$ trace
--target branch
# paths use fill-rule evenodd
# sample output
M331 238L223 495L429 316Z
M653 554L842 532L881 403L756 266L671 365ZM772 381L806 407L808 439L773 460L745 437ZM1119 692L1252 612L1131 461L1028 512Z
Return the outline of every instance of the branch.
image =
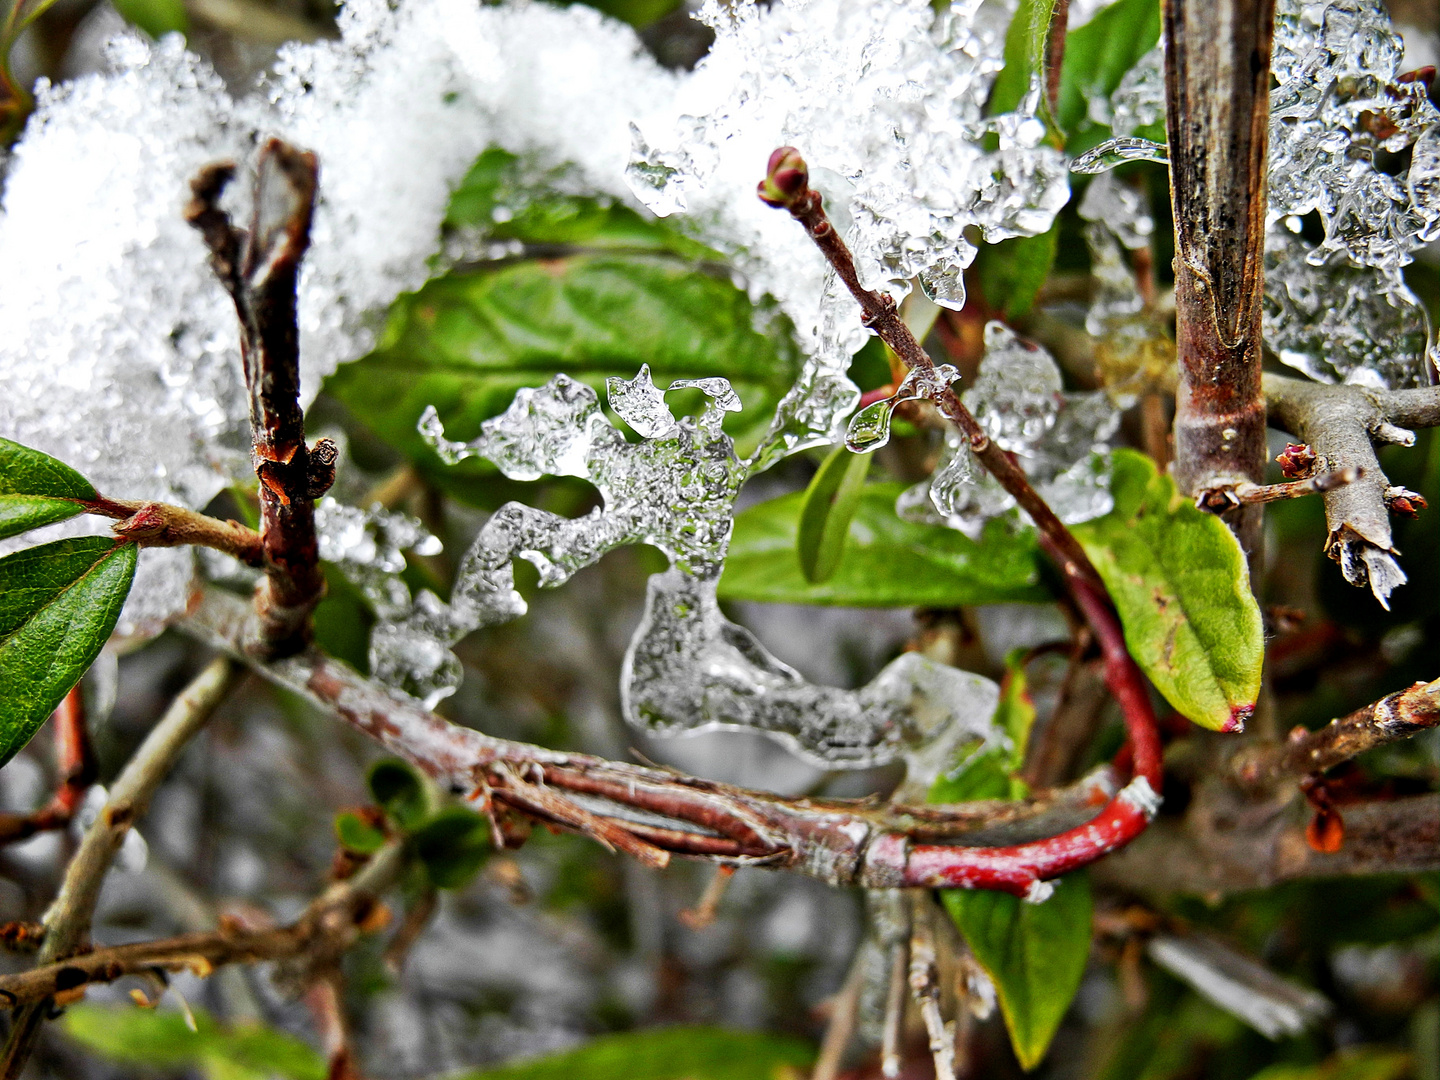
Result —
M296 289L300 263L307 248L318 175L316 158L273 138L262 149L258 160L252 223L248 231L236 228L218 203L236 168L230 162L208 166L192 182L193 198L185 217L203 236L212 253L212 268L233 299L241 325L242 358L250 401L253 458L260 483L261 529L266 575L256 592L257 636L251 647L264 656L281 656L299 651L310 640L310 614L325 592L313 519L313 501L333 483L336 446L324 439L309 449L304 442L304 418L299 402L299 368Z
M1174 473L1179 488L1188 495L1241 480L1262 483L1265 463L1265 411L1261 391L1263 262L1269 109L1269 77L1274 0L1165 0L1163 7L1165 51L1166 115L1176 247L1176 340L1180 379L1177 395ZM1255 567L1261 538L1262 510L1243 504L1225 516Z
M82 691L78 683L62 701L51 719L59 784L50 802L40 810L27 814L0 813L0 845L21 841L40 832L67 828L96 775L97 767L87 730Z
M1328 533L1325 552L1339 564L1346 579L1357 586L1369 585L1380 604L1388 609L1390 593L1407 578L1396 560L1390 523L1390 510L1396 494L1380 466L1374 447L1378 441L1409 445L1415 437L1407 428L1440 426L1440 387L1391 391L1374 390L1351 385L1326 385L1278 375L1265 375L1263 383L1270 423L1309 444L1316 456L1316 468L1327 470L1354 468L1360 474L1356 480L1324 495Z
M316 970L333 965L362 932L375 926L383 917L378 899L398 881L404 864L401 845L393 842L376 853L354 877L331 886L289 927L246 928L236 920L223 920L216 931L98 949L14 975L0 977L0 995L9 1008L33 1008L62 995L73 995L85 987L158 970L169 972L189 971L203 977L225 964L288 961L299 966L290 976L308 983Z
M245 564L256 568L265 566L265 554L261 534L233 520L222 520L176 505L155 502L114 500L102 496L90 501L77 500L87 513L118 520L111 530L124 539L131 540L143 547L205 546L228 554Z
M227 658L214 659L178 697L148 735L113 784L108 801L85 835L69 864L58 896L44 917L45 936L37 962L42 966L70 957L85 941L106 873L133 823L143 815L151 797L191 739L241 677L243 670ZM9 1080L20 1075L49 1007L43 1003L28 1006L17 1013L4 1049L2 1076Z

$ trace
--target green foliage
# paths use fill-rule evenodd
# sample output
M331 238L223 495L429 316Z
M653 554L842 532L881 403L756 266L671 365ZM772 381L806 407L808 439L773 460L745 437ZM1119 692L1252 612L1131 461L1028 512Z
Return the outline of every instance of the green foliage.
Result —
M993 721L994 725L1008 736L1009 745L979 750L936 779L928 796L930 803L954 803L986 799L1018 799L1028 795L1028 786L1016 775L1023 765L1030 732L1036 718L1036 710L1028 689L1028 681L1023 662L1024 650L1016 650L1006 658L1007 669Z
M1278 1064L1267 1067L1254 1075L1250 1080L1405 1080L1414 1075L1414 1061L1410 1054L1379 1047L1354 1047L1338 1052L1319 1065L1300 1065Z
M115 8L126 21L139 28L153 38L157 39L170 32L188 33L188 17L183 0L115 0Z
M64 520L83 512L76 500L93 500L98 496L92 485L73 469L50 456L0 437L0 538L10 537L38 527Z
M385 833L353 811L345 811L336 815L334 826L337 839L346 850L358 855L369 855L379 850L385 842Z
M17 552L0 560L0 766L22 748L95 659L114 628L133 579L137 557L137 546L102 537L84 537L57 541Z
M809 1066L815 1054L808 1043L793 1038L704 1027L683 1026L636 1031L597 1038L577 1049L512 1065L464 1074L454 1080L700 1080L784 1080Z
M1028 314L1040 289L1048 277L1055 261L1059 242L1060 224L1058 220L1047 232L1031 237L1013 237L994 244L982 245L976 258L976 271L987 303L1002 310L1006 319L1015 319Z
M1047 82L1047 58L1055 0L1021 0L1007 32L1004 53L1005 65L993 84L988 110L993 115L1014 111L1034 84L1038 82L1041 91L1038 114L1057 145L1063 145L1063 136L1058 130L1045 90Z
M1264 646L1261 612L1250 590L1245 557L1234 536L1217 517L1199 510L1178 492L1170 476L1158 474L1151 460L1134 450L1115 451L1111 487L1115 505L1110 514L1072 529L1106 584L1122 619L1128 650L1171 705L1194 722L1221 731L1252 709L1258 695Z
M1042 904L1031 904L1007 893L978 890L944 890L940 896L962 935L994 982L1008 1032L1018 1060L1027 1071L1040 1063L1080 983L1090 950L1092 901L1088 875L1082 870L1056 880L1054 894Z
M488 824L484 817L465 807L453 806L440 811L413 832L411 839L416 855L424 866L431 883L438 888L453 889L468 884L492 850Z
M797 553L802 574L809 583L818 584L829 580L838 568L849 533L849 527L862 494L872 455L852 453L842 444L829 455L816 473L804 494L797 531Z
M428 783L411 765L398 759L385 759L375 764L369 773L368 782L373 799L399 828L408 832L420 826L432 812L433 807Z
M494 476L493 468L475 461L444 469L414 429L424 406L434 404L451 438L474 438L482 421L508 407L517 391L563 372L601 389L607 376L633 377L642 363L649 363L658 381L715 376L729 377L747 408L726 420L733 434L766 422L799 371L800 357L785 319L756 307L724 274L707 264L716 254L661 222L615 203L554 192L554 173L531 177L516 155L492 149L483 154L452 197L446 226L531 245L521 258L458 268L396 301L376 351L339 369L325 385L356 417L459 498L482 500L475 481Z
M1048 600L1051 594L1040 584L1038 545L1032 533L1012 534L1000 520L988 523L979 542L946 527L914 524L897 518L893 505L904 486L888 483L866 485L850 521L847 540L833 576L818 585L806 581L794 556L804 493L795 493L757 505L736 516L734 532L719 589L722 599L831 605L956 607L961 605Z
M1089 101L1111 95L1128 71L1158 42L1161 28L1159 0L1119 0L1099 11L1084 25L1067 35L1058 101L1058 123L1071 136L1095 126L1088 119Z
M196 1069L209 1080L326 1080L326 1066L318 1053L304 1043L284 1033L259 1025L223 1027L201 1009L192 1010L197 1030L191 1032L181 1012L81 1004L67 1009L62 1024L67 1035L91 1052L118 1065L142 1066L148 1069Z
M326 582L326 595L314 612L312 618L315 644L329 655L344 661L363 675L369 675L369 646L370 632L376 620L373 612L360 590L332 565L322 564Z

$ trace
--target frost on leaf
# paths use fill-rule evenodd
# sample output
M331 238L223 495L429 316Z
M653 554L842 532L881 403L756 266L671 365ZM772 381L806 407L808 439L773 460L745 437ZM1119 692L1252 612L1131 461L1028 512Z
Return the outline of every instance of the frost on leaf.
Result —
M634 380L609 380L610 405L643 439L632 444L605 418L594 390L561 374L539 389L520 391L508 412L483 424L480 436L469 444L448 442L430 413L424 430L441 454L452 461L478 454L515 480L563 474L590 480L600 492L604 505L573 521L513 502L494 513L463 560L449 608L420 608L375 637L373 662L377 674L432 701L453 689L447 666L423 669L436 650L418 652L409 646L440 629L444 645L477 627L515 619L527 609L514 587L512 561L522 557L537 567L541 586L557 586L608 551L627 544L649 543L670 556L672 567L650 580L645 615L627 653L622 680L623 708L628 722L658 735L733 725L767 731L822 766L862 766L887 761L942 739L986 734L997 691L988 681L909 653L890 664L866 687L853 691L813 685L767 653L751 634L721 615L715 593L730 535L734 500L750 470L721 428L723 415L740 404L724 379L680 380L667 388L698 387L709 399L700 416L675 420L644 367Z
M1042 496L1065 522L1073 524L1103 515L1111 509L1106 453L1119 424L1120 412L1104 392L1063 393L1059 367L1044 349L1025 341L996 321L985 329L986 352L975 384L962 397L992 440L1016 458ZM987 519L1014 511L1015 501L980 464L957 428L947 431L945 449L932 477L904 493L896 506L901 516L912 520L945 524L975 538Z

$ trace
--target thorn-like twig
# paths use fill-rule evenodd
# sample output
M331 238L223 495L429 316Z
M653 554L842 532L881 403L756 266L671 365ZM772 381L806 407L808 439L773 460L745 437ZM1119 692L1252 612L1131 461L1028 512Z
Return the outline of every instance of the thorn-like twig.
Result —
M1199 509L1212 513L1223 514L1240 505L1264 504L1313 494L1330 492L1354 482L1363 476L1363 470L1352 466L1346 466L1335 470L1280 484L1260 485L1245 481L1204 490L1196 495L1195 504Z

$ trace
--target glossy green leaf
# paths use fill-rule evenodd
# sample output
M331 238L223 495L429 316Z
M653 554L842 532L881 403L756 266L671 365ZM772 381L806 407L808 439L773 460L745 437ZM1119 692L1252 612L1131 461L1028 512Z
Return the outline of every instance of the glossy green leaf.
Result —
M818 470L804 494L797 531L797 553L802 574L809 583L817 584L828 580L838 567L848 538L850 523L861 498L872 455L853 453L842 444L829 455Z
M6 439L0 438L0 538L10 537L38 527L67 519L83 512L75 500L93 500L98 496L92 485L77 472L55 458Z
M576 1049L497 1068L463 1074L454 1080L665 1080L789 1080L805 1073L814 1058L814 1050L807 1042L795 1038L707 1027L683 1026L634 1031L597 1038Z
M137 556L136 545L102 537L80 537L29 548L0 559L0 766L9 761L27 742L93 662L113 630L133 580Z
M187 33L189 27L187 11L182 0L114 0L114 8L126 21L139 28L156 40L170 32Z
M454 806L441 811L413 833L412 840L416 854L425 867L432 884L439 888L454 889L467 884L493 850L487 821L483 816L464 807Z
M1058 101L1058 123L1068 133L1073 134L1089 126L1089 101L1108 98L1139 59L1157 44L1161 29L1159 0L1117 0L1113 4L1103 7L1084 25L1067 35Z
M1227 730L1250 714L1259 692L1264 646L1261 612L1250 590L1246 560L1237 540L1218 517L1201 511L1178 493L1171 477L1158 474L1151 459L1133 450L1115 451L1111 487L1115 505L1110 514L1072 529L1104 580L1124 624L1127 647L1151 681L1177 711L1207 728Z
M978 890L944 890L940 897L959 930L995 984L1004 1019L1018 1060L1028 1071L1040 1063L1079 986L1090 953L1092 900L1087 873L1080 871L1056 880L1054 894L1042 904L1032 904L1006 893Z
M525 261L437 279L396 301L379 347L366 357L340 367L325 385L366 426L429 472L436 481L461 498L475 498L474 482L495 475L493 468L473 460L444 469L414 428L425 406L434 404L451 439L473 439L482 421L509 406L518 388L540 385L562 371L601 390L607 376L631 377L647 361L661 386L674 378L729 377L746 408L736 421L741 427L767 421L798 371L799 355L784 319L771 319L768 333L756 330L756 306L728 279L697 271L692 265L665 255L608 253L571 256L545 262Z
M147 1070L199 1069L208 1080L325 1080L327 1067L318 1052L291 1035L259 1025L222 1026L203 1010L193 1009L196 1031L191 1031L180 1011L79 1004L66 1010L62 1023L65 1033L88 1051L117 1065L141 1066Z
M944 607L1017 601L1045 601L1051 596L1040 580L1038 548L1033 534L1010 532L1000 520L988 524L979 542L942 526L920 525L898 519L893 506L904 485L867 484L850 521L848 537L838 567L829 579L816 585L805 580L794 554L804 493L796 493L753 506L738 515L719 591L723 599L789 603L861 606L919 606Z
M1007 319L1015 319L1028 314L1040 289L1049 275L1057 253L1060 226L1058 222L1047 232L1032 237L1013 237L994 244L982 244L976 258L976 269L985 299L993 307L1001 309Z
M346 850L359 855L367 855L379 850L385 842L385 835L383 831L365 820L354 812L346 811L336 815L334 824L337 840Z
M988 109L989 115L997 115L1015 110L1037 80L1041 90L1038 115L1059 145L1063 143L1045 92L1047 81L1047 54L1056 0L1021 0L1007 32L1004 50L1005 66L997 76L992 88Z
M684 0L581 0L586 4L612 17L625 22L638 29L648 26L679 8Z
M408 831L419 827L429 815L432 808L428 784L412 765L397 759L385 759L375 764L370 770L368 784L375 801L402 830Z

